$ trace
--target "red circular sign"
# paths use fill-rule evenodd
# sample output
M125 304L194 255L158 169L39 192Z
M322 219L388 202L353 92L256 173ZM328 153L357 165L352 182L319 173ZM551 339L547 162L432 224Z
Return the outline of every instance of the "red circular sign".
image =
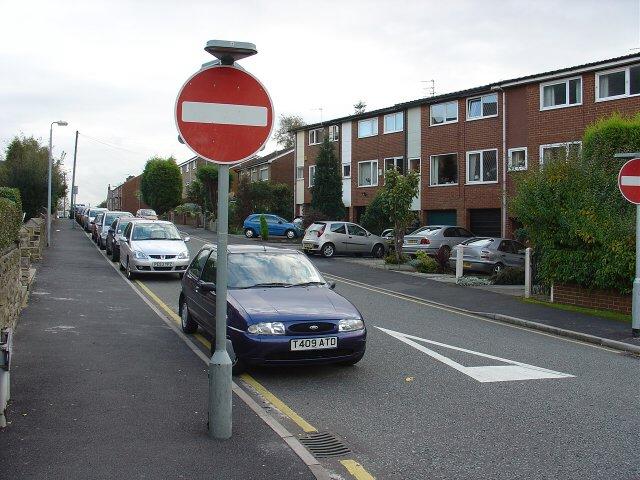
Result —
M640 204L640 157L626 162L621 169L618 176L618 186L623 196L630 202L636 204Z
M273 106L267 90L254 76L237 67L216 65L199 71L187 80L180 90L175 104L175 119L178 130L186 145L197 155L213 162L227 164L236 163L251 157L261 149L268 139L273 125Z

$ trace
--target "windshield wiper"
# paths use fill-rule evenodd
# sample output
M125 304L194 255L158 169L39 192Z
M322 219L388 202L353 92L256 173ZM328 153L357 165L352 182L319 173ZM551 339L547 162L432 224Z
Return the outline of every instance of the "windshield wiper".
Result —
M325 285L325 282L317 281L309 281L311 282L306 282L294 284L291 286L301 286L320 285Z
M274 282L270 282L268 283L260 283L245 287L240 287L246 289L251 288L272 287L290 287L293 285L288 283Z

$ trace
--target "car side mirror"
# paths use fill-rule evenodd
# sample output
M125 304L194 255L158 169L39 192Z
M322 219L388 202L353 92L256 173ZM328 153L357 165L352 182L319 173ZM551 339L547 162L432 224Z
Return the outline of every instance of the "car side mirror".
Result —
M334 282L330 282L329 285L329 289L333 290L334 288L335 290L336 284L335 282Z
M189 242L190 241L190 237L188 236L186 237L185 237L183 241L185 242Z
M523 255L527 252L526 251L525 249L520 249L519 251L518 249L518 254Z
M203 293L210 292L215 292L216 290L216 284L213 282L202 282L199 287L200 289Z

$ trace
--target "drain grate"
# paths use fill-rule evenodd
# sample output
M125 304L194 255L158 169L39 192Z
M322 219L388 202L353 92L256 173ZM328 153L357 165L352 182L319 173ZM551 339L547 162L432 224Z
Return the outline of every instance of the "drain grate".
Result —
M300 442L316 457L319 458L336 457L345 455L351 452L349 448L333 435L327 432L319 432L315 433L311 433L300 438Z

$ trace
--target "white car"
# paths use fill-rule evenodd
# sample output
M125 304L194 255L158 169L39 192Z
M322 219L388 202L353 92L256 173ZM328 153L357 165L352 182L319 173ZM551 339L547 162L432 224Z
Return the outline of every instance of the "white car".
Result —
M120 269L126 271L127 278L132 279L137 273L158 274L177 274L182 275L190 262L189 252L185 242L189 242L189 237L182 238L174 224L168 221L148 220L139 219L128 224L119 243L120 255Z

